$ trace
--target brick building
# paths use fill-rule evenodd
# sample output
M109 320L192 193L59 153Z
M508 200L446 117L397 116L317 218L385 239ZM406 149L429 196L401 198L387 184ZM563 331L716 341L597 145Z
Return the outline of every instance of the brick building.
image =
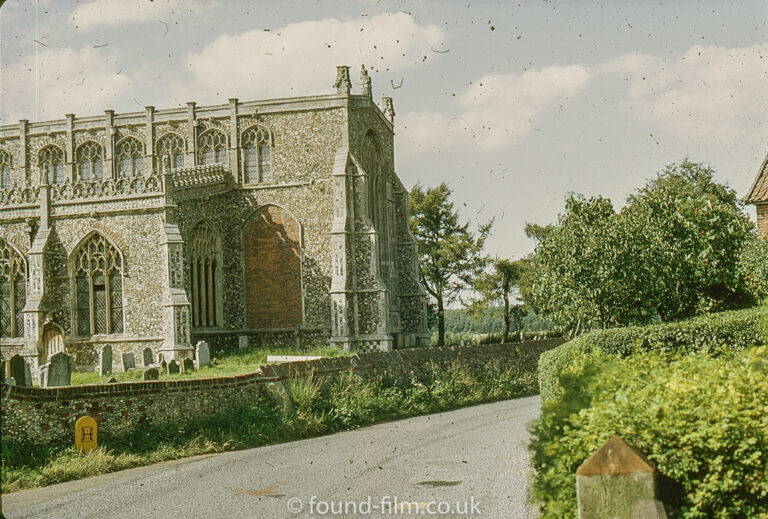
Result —
M745 202L756 205L757 219L757 225L759 233L763 236L768 238L768 154L761 166L756 178L745 199Z
M142 112L79 117L69 114L62 120L0 126L0 347L4 359L20 352L34 373L57 351L72 353L80 370L94 367L100 347L109 343L116 352L152 350L153 357L188 359L197 340L207 340L215 351L251 344L302 346L330 342L345 350L382 350L427 344L426 296L419 282L415 244L408 230L408 194L394 171L393 128L394 113L391 98L383 98L381 108L372 101L370 77L362 69L362 93L352 95L348 67L338 67L334 94L247 102L230 99L228 104L158 110L150 106Z

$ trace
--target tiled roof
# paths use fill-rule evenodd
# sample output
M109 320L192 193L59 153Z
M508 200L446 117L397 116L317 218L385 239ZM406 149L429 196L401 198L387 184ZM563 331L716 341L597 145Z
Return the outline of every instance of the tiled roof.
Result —
M748 194L744 200L748 203L753 203L768 202L768 157L767 155Z

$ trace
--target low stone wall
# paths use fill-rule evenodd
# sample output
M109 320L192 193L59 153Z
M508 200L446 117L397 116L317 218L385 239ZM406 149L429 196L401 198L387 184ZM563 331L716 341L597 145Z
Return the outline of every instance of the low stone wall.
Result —
M193 420L226 411L251 400L267 389L269 383L283 381L291 377L305 377L308 373L327 378L351 370L366 378L379 376L429 372L437 365L447 366L456 361L472 369L483 369L490 363L501 368L514 366L524 371L536 371L539 354L563 343L563 338L513 344L464 347L411 349L261 366L253 373L217 378L116 383L110 384L46 388L1 385L0 426L5 441L29 444L64 444L73 442L74 424L77 418L84 415L94 416L100 424L99 437L104 440L151 425Z

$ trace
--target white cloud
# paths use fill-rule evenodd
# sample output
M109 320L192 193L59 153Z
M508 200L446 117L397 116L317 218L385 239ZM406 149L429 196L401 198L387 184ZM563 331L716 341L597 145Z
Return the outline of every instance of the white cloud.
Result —
M694 46L682 55L671 58L660 58L635 53L622 56L597 67L601 74L623 78L629 83L624 108L633 112L637 118L646 122L663 124L665 130L675 131L679 136L713 139L731 136L762 119L768 106L768 44L739 48L728 48L713 46ZM753 114L752 120L745 119L744 114Z
M92 115L102 113L106 109L131 98L132 81L128 73L121 71L110 53L103 48L85 47L79 50L68 48L47 48L39 52L37 89L39 93L38 120L61 118L65 112L81 115ZM34 56L28 56L3 69L3 123L8 123L20 118L34 119L35 109L35 76L33 71L35 67Z
M113 0L92 0L78 6L72 13L73 23L83 29L88 29L99 26L114 26L129 22L137 22L157 19L172 13L177 13L181 11L187 11L196 12L201 10L211 3L200 0L124 0L117 2Z
M462 140L481 150L499 149L534 130L537 117L549 108L563 103L583 89L590 80L590 73L581 65L553 66L527 71L521 74L487 75L476 81L458 97L457 109L454 116L435 112L415 112L404 114L400 122L402 139L400 152L406 156L441 147L450 148Z
M420 25L407 13L385 14L343 21L333 18L289 24L282 28L267 31L254 29L235 35L222 35L198 53L190 53L188 57L189 66L194 78L194 84L179 85L180 96L200 97L200 92L216 93L222 96L238 96L250 99L276 96L280 97L330 91L337 65L355 65L352 75L353 83L357 78L357 67L361 64L380 70L400 71L410 68L422 62L423 55L432 54L429 47L438 47L444 40L443 30L434 25Z

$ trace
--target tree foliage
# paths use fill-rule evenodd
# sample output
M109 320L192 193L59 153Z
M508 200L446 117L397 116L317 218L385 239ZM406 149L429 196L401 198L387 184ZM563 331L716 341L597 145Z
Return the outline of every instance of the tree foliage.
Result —
M526 313L524 305L509 301L514 296L513 292L517 289L524 272L528 267L527 261L521 259L514 261L502 258L496 258L490 261L490 269L484 272L475 279L473 285L479 296L472 303L473 310L479 313L489 308L496 308L500 310L504 325L502 331L502 343L508 343L511 324L515 325L514 332L519 333L522 327L522 319Z
M570 195L566 198L565 209L554 225L545 227L528 225L525 230L541 238L533 257L530 279L522 284L523 297L537 312L576 332L586 326L603 327L680 319L701 313L739 307L748 304L750 300L738 268L739 252L754 233L753 225L742 211L743 207L733 190L714 181L712 168L686 160L678 165L671 165L628 199L627 204L618 214L606 198Z
M438 345L443 346L445 331L444 314L445 306L456 300L461 290L469 286L472 280L482 272L485 262L481 254L487 237L492 227L492 221L480 226L476 233L469 230L469 223L460 223L459 215L450 199L452 192L446 183L442 183L437 187L427 188L417 185L411 190L409 198L410 212L410 228L418 247L420 277L425 288L436 303L438 322Z

